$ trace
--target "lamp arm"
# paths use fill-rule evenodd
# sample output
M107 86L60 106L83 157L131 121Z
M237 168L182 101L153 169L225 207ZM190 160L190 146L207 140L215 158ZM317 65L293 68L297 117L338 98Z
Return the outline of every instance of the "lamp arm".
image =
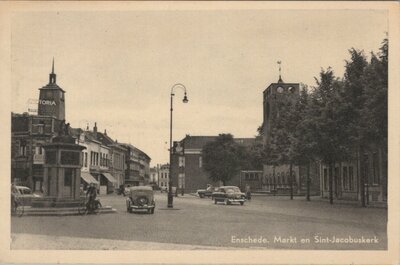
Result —
M171 95L174 96L174 89L175 87L179 87L183 89L186 96L186 88L183 84L179 83L175 84L171 87Z

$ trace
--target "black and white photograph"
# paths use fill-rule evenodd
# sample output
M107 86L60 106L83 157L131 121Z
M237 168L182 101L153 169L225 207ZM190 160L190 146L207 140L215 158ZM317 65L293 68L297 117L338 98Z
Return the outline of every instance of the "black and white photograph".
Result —
M71 253L74 263L84 259L76 250L95 251L115 258L96 262L118 262L118 256L132 263L156 262L161 263L221 263L233 262L246 263L297 262L294 253L313 257L313 264L335 262L343 254L342 264L394 264L399 261L399 224L398 133L395 129L398 113L398 54L399 14L399 2L224 2L6 2L2 26L8 33L0 45L7 58L1 65L6 72L1 94L3 143L2 188L3 214L6 218L4 238L8 256L20 262L68 262L54 253ZM35 258L18 256L19 251L35 251ZM359 253L350 259L350 253Z

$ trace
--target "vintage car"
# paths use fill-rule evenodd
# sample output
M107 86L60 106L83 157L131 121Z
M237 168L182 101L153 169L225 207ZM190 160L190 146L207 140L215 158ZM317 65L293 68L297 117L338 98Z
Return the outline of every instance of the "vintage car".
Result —
M241 192L239 188L235 186L221 186L216 191L212 193L212 197L216 205L218 202L222 202L226 205L228 205L234 203L240 203L240 205L243 205L246 200L246 196L245 194Z
M151 186L134 186L134 187L130 187L130 192L129 196L126 200L127 212L131 213L134 212L138 211L147 212L151 214L154 214L155 207L154 192Z
M215 189L212 185L208 185L207 189L201 189L197 190L197 193L200 198L209 197L211 197L213 193L214 192L218 189L216 187Z
M26 206L31 205L34 198L38 198L42 197L41 195L33 193L31 189L27 187L23 186L13 186L12 191L11 191L16 198L19 202Z

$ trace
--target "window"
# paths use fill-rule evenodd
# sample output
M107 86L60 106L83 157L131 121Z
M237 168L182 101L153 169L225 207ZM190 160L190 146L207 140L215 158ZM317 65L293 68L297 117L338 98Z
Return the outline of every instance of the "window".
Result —
M328 176L327 168L324 168L323 172L324 172L323 174L324 190L328 190L328 178L327 174Z
M181 156L179 158L179 167L185 167L185 157Z
M39 125L38 128L38 132L39 134L43 134L44 132L44 125Z
M43 148L40 146L36 146L35 149L35 154L40 155L44 154L43 153Z
M26 146L26 142L25 141L21 141L20 144L20 155L22 156L26 156L27 152Z
M202 156L200 156L199 159L199 168L202 168Z
M349 177L349 190L354 190L354 180L353 171L353 167L351 166L350 165L348 169L349 173L348 171Z
M369 159L368 154L366 154L363 156L364 162L364 174L365 182L368 184L370 184L371 180L370 180L369 167Z
M372 184L379 184L380 180L379 175L379 160L378 155L377 153L373 153L373 158L372 156L373 162L373 175Z
M179 173L178 178L178 187L180 188L184 188L185 186L185 174L183 173Z
M86 151L84 154L85 159L84 157L84 166L87 167L88 163L87 164L88 160L87 162L88 158L88 155Z
M343 180L344 190L349 190L349 182L348 173L347 169L349 169L345 166L343 166Z

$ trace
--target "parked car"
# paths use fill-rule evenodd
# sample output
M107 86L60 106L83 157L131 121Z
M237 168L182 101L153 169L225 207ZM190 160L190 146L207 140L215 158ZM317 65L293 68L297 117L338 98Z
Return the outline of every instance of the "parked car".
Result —
M130 188L130 192L129 196L126 200L127 212L131 213L137 211L147 212L151 214L154 214L155 207L154 192L151 186L135 186Z
M197 193L200 198L208 197L212 197L213 192L214 192L218 189L216 188L215 188L211 185L210 185L206 188L208 189L201 189L197 190Z
M243 205L246 200L246 196L244 192L243 194L238 187L234 186L221 186L216 191L212 193L212 197L216 205L218 202L222 202L227 205L234 203L240 203L240 205Z
M161 186L160 189L161 193L164 192L168 192L168 188L165 186Z
M43 197L40 195L32 192L32 191L29 187L21 186L14 186L15 188L11 191L16 198L24 205L31 205L33 200L31 199Z

